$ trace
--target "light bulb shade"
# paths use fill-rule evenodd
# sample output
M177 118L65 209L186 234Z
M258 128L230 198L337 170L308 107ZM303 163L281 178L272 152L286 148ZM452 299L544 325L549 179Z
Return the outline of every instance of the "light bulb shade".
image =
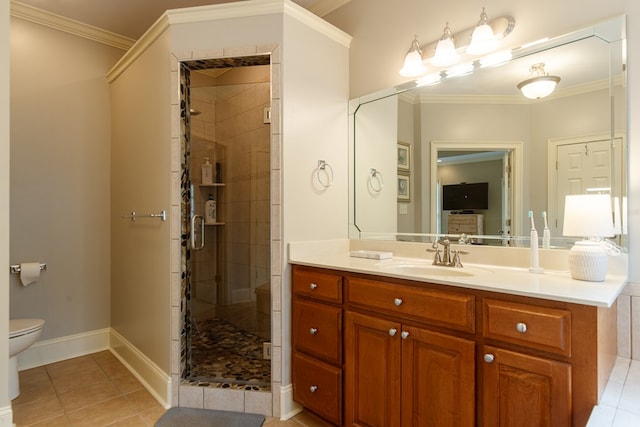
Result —
M471 42L465 51L471 55L481 55L496 49L498 45L492 27L487 23L476 26L472 34Z
M569 236L592 237L610 237L614 235L613 216L612 212L611 197L606 194L588 194L584 195L567 195L565 199L565 205L563 225L563 236Z
M437 67L445 67L453 64L459 61L460 57L456 51L455 44L449 27L447 22L443 31L443 35L436 45L435 53L432 59L430 60L431 64Z
M432 65L439 67L445 67L453 64L459 61L460 57L456 51L454 43L450 37L446 39L441 39L437 44L434 56L430 61Z
M403 66L399 73L404 77L415 77L425 73L427 69L426 68L423 61L422 54L419 43L416 36L412 42L411 46L407 54L406 54Z
M555 89L557 84L560 80L560 78L556 76L540 76L528 79L522 82L517 86L522 92L524 96L530 99L540 99L551 95Z

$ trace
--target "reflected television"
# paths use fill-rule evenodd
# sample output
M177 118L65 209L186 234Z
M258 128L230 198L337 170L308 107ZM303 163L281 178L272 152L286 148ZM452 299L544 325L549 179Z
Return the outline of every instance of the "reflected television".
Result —
M488 190L489 186L488 182L483 182L479 183L466 183L446 185L442 186L442 209L448 211L463 210L461 211L480 210L484 210L488 209Z

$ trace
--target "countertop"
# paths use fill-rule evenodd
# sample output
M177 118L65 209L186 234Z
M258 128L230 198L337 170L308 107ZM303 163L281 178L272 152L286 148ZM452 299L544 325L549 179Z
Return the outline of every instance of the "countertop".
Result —
M426 271L432 268L429 259L397 256L384 260L357 258L348 256L353 247L343 241L338 241L335 245L325 242L311 242L289 243L289 263L294 264L338 270L347 272L368 274L386 277L412 280L458 287L496 292L602 307L611 307L627 283L626 274L610 272L604 282L590 282L572 279L568 271L547 269L541 274L530 273L528 268L479 263L465 263L463 268L447 267L433 267L436 274L424 273L416 270L426 266ZM456 273L447 271L440 275L438 269L455 270L460 272L473 274L465 276L449 276Z

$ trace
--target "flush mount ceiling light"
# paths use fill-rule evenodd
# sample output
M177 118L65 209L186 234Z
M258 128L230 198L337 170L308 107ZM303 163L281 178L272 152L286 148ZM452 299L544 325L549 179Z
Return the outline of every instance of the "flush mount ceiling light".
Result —
M426 68L423 63L422 52L421 48L416 36L415 36L410 48L408 52L405 57L404 64L400 71L400 75L406 77L415 77L420 75L426 72Z
M494 31L490 24L484 7L483 7L480 19L472 33L471 42L465 51L472 55L481 55L492 51L496 49L498 44Z
M431 60L431 64L438 67L445 67L454 64L460 60L460 55L457 53L451 31L447 23L443 31L443 35L438 42L435 50L435 54Z
M557 76L551 76L545 72L544 63L537 63L532 66L530 70L531 76L529 79L523 81L516 86L520 89L525 97L532 99L538 99L546 97L553 93L557 84L561 79Z

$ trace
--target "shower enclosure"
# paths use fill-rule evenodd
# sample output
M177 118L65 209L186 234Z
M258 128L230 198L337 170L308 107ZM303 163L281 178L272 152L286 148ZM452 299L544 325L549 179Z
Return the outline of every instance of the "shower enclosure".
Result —
M271 379L270 352L271 326L270 269L270 134L269 113L271 94L269 55L183 62L181 67L184 152L183 157L183 202L183 232L190 236L184 248L186 263L183 267L186 278L185 340L186 362L182 380L197 385L254 390L269 390ZM203 182L202 165L206 162L212 164L213 174L212 182ZM205 218L205 202L213 199L216 209L215 218Z

